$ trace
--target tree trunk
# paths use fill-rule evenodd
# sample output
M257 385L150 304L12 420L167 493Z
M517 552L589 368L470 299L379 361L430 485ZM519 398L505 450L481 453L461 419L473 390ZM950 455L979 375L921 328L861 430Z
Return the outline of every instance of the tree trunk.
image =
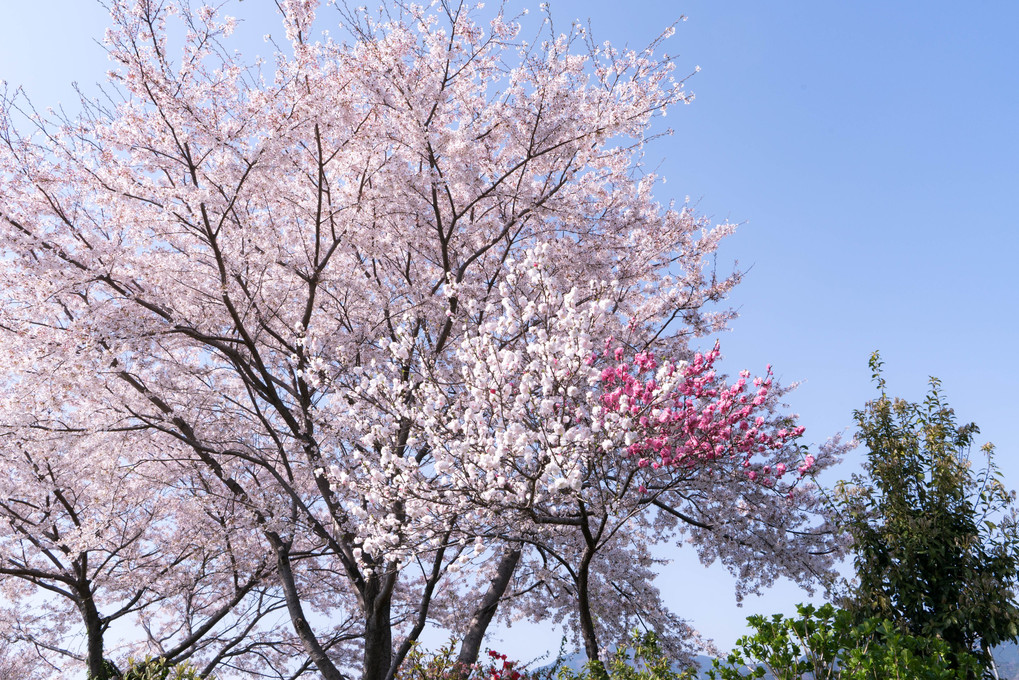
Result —
M593 553L589 550L585 552L577 573L576 582L578 593L579 623L587 657L589 661L598 666L600 662L596 633L590 604L589 583L589 568Z
M517 546L509 549L503 554L496 571L482 600L471 619L468 630L462 642L457 662L464 667L468 667L476 663L485 634L512 579L513 574L522 554L521 548Z
M103 655L103 641L102 620L100 616L88 584L86 583L79 590L78 606L84 621L86 633L88 676L89 680L108 680Z
M365 635L362 680L385 680L389 672L392 661L392 639L391 616L392 589L374 573L367 581L364 597Z

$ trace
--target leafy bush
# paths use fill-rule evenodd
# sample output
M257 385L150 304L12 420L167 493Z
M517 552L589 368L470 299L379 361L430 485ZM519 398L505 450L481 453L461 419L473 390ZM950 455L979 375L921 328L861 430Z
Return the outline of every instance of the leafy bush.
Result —
M739 638L734 649L724 660L716 659L708 676L713 680L741 680L764 677L768 672L777 680L809 679L814 680L962 680L980 672L980 664L974 656L957 657L958 667L952 668L953 659L948 644L938 637L919 637L902 632L890 621L874 618L855 624L851 613L826 604L819 608L809 605L798 605L799 618L752 616L747 620L757 633Z
M122 680L203 680L197 668L186 662L176 664L171 664L161 657L147 657L139 660L129 659L128 667L122 676ZM211 675L205 680L215 680Z

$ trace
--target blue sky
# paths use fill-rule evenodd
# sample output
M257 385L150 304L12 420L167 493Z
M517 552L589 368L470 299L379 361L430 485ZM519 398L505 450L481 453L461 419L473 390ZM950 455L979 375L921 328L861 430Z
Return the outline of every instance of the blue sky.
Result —
M769 362L784 382L805 381L789 400L813 442L850 427L851 413L873 395L866 359L874 348L882 350L890 392L919 400L929 375L936 375L961 419L979 423L983 441L994 441L1007 486L1019 487L1019 442L1011 396L1014 352L1019 348L1019 289L1014 268L1019 251L1019 75L1019 4L1003 0L972 3L862 0L854 3L740 0L606 1L552 0L558 25L590 17L596 38L641 47L682 14L688 16L666 49L679 57L680 72L703 69L687 83L697 100L666 119L677 133L654 147L648 161L661 160L661 199L692 197L703 215L745 224L724 247L718 263L724 270L735 259L749 272L730 301L742 315L721 338L727 369L759 371ZM73 102L72 80L90 90L109 67L97 43L107 22L103 9L87 0L48 0L44 3L6 2L0 30L0 79L23 86L39 107ZM781 586L737 610L730 576L716 568L705 570L684 550L660 580L672 606L725 648L742 632L745 615L789 610L805 596L793 586ZM277 31L269 0L248 0L236 11L252 18L252 34ZM500 648L526 659L547 642L519 626ZM843 468L847 477L863 454L855 453ZM537 8L537 3L516 1L511 6Z

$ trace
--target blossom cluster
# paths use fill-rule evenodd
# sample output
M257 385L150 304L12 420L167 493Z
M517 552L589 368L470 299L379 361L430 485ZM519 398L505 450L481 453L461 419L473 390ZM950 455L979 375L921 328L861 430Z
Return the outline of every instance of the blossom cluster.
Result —
M607 418L615 417L628 427L626 455L636 458L638 467L710 467L711 463L723 458L741 463L749 480L771 486L786 473L788 466L783 462L754 466L754 456L784 449L805 431L803 427L785 424L789 419L782 416L777 423L768 411L773 382L770 365L765 376L751 379L748 371L741 371L738 380L730 385L721 380L714 367L720 355L719 344L707 353L695 353L691 362L663 362L660 366L652 352L635 353L630 362L625 362L625 350L621 345L611 349L612 339L607 338L602 358L613 362L601 371L602 427ZM807 472L815 460L809 454L797 468L801 475ZM587 359L592 364L599 360L598 354Z

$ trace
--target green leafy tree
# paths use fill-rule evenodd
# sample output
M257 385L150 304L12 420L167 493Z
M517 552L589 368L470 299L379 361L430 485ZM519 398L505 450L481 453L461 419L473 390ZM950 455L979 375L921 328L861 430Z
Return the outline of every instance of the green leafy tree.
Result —
M987 671L994 668L989 648L1007 640L1016 641L1019 612L1016 601L1016 587L1019 576L1019 543L1013 494L1007 491L993 462L993 446L982 446L984 469L974 470L971 458L972 441L979 430L975 424L960 425L940 391L940 383L932 377L930 393L920 404L888 397L877 352L869 361L880 395L854 414L859 430L858 437L867 450L865 473L839 485L836 497L845 525L854 540L855 564L859 586L846 602L858 621L873 617L888 619L913 636L942 638L948 646L953 667L961 668L966 654L976 653Z
M767 673L776 680L961 680L980 670L976 657L961 655L955 668L947 645L942 639L913 636L903 632L893 622L872 618L857 624L851 612L826 604L819 608L809 605L799 605L796 619L775 615L769 618L758 615L749 617L748 621L755 632L739 639L733 651L724 659L716 659L707 675L713 680L745 680L749 678L763 678Z

